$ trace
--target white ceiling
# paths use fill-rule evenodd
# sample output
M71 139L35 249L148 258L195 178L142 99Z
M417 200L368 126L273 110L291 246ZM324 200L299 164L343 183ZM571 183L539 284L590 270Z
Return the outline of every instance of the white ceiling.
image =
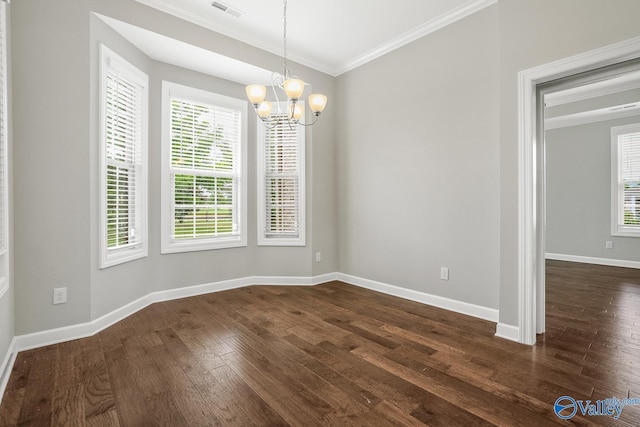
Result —
M320 0L289 0L287 8L287 31L288 59L335 76L345 72L479 10L496 2L495 0ZM229 6L236 14L221 11L211 5L214 0L135 0L147 5L278 55L283 54L283 0L215 0Z
M253 83L267 85L271 84L272 72L216 53L154 32L99 14L95 15L152 59L225 79L245 85Z

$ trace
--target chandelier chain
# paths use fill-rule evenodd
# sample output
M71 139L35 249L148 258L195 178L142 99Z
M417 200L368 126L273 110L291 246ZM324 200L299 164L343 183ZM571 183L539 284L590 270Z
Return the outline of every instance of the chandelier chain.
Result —
M319 93L309 95L309 103L313 116L313 121L309 123L303 123L300 119L304 117L304 105L301 99L304 89L305 82L297 77L291 76L288 68L287 47L287 0L283 0L283 74L275 72L272 75L272 86L278 110L277 115L272 115L272 103L265 100L267 88L260 84L251 84L246 87L247 96L254 107L258 116L268 130L276 127L281 120L278 116L283 116L276 88L284 91L288 98L286 116L287 122L292 129L294 125L309 126L314 125L327 104L327 97Z
M283 60L284 76L286 80L289 76L287 58L287 0L284 0L283 17Z

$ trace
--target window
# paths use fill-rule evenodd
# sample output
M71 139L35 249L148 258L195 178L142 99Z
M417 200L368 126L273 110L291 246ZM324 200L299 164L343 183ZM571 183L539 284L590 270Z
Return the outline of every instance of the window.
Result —
M147 256L147 117L148 79L146 75L101 44L100 48L101 66L101 130L101 210L100 222L101 240L101 268L107 267Z
M6 12L7 4L4 2L0 2L0 298L6 292L9 286L9 264L8 260L9 254L9 238L8 215L9 211L8 200L8 128L7 91L8 83L6 45L6 38L7 34L6 23Z
M163 82L162 188L162 253L166 253L246 246L246 127L247 105L246 101L236 99L168 82Z
M263 124L258 118L258 245L305 246L305 200L304 196L305 184L305 130L303 126L289 124L286 117L287 105L282 103L281 108L282 114L272 114L277 121L273 127Z
M640 237L640 123L625 126L613 127L611 131L612 140L612 235L621 236Z

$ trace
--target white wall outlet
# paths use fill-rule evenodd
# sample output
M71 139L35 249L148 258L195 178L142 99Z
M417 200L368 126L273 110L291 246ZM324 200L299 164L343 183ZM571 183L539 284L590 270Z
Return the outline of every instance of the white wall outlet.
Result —
M613 247L613 242L611 241L606 241L605 243L605 247L608 249L612 249Z
M441 267L440 276L441 280L444 280L448 281L449 279L449 268L445 267Z
M321 262L322 256L321 252L316 252L315 257L315 262Z
M53 291L53 303L54 305L59 304L65 304L67 301L67 289L68 288L65 287L61 288L54 288Z

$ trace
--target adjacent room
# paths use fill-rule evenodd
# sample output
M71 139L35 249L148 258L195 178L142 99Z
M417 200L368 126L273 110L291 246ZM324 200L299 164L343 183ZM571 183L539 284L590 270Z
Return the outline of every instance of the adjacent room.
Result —
M0 0L0 426L250 426L567 425L640 426L640 66L640 1L624 0L408 0L400 2L272 0Z

